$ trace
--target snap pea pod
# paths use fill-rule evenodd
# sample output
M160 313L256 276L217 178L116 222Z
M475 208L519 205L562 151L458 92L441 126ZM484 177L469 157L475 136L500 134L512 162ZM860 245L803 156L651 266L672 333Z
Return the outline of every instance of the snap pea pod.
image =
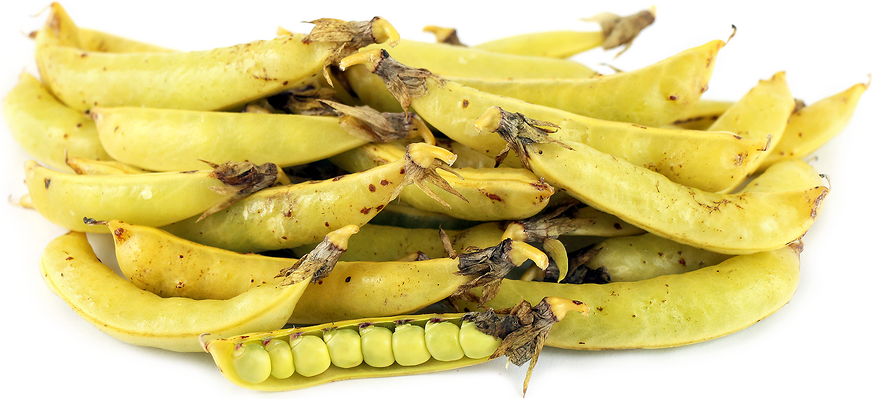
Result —
M768 80L762 80L753 88L728 109L709 127L708 131L729 131L734 132L740 137L758 140L768 140L770 145L747 162L744 175L734 175L732 184L718 191L731 192L743 182L747 176L753 174L759 166L781 139L788 122L790 115L796 107L796 103L787 85L785 75L782 71L774 75Z
M45 250L40 263L41 273L49 289L67 302L70 307L84 319L109 335L131 344L182 352L194 352L200 349L198 338L207 331L215 337L228 337L251 331L282 328L313 275L309 266L300 266L300 271L291 278L252 289L226 300L196 300L185 298L164 298L140 289L120 276L96 257L84 232L70 232L51 241Z
M439 229L431 228L420 228L404 226L378 225L370 223L361 227L361 231L350 240L348 249L342 259L349 261L392 261L400 259L414 253L422 253L430 258L443 258L449 256L440 237ZM444 230L456 252L465 252L468 247L484 248L497 244L505 230L500 222L487 222L466 229L456 230ZM299 255L310 251L313 245L309 244L292 249L294 253Z
M498 290L500 281L511 271L529 259L543 269L549 262L544 253L524 243L505 240L496 243L490 248L477 249L453 258L440 258L418 261L369 262L337 262L328 269L316 271L313 283L301 297L289 322L308 324L370 316L383 316L411 313L449 297L462 296L473 287L486 286L485 300ZM294 267L298 260L238 253L198 244L174 236L156 228L130 224L115 220L104 222L113 235L117 262L124 276L135 286L163 297L182 297L196 299L230 299L256 287L267 285L285 270ZM347 232L341 246L343 253L348 247ZM318 249L317 245L307 255Z
M304 35L292 35L205 51L146 53L111 53L88 51L81 49L81 39L76 26L59 4L53 2L49 17L36 37L36 56L40 74L49 90L70 107L83 111L98 106L137 106L199 110L231 109L260 98L312 82L321 72L326 62L343 43L331 42L309 42ZM375 19L371 28L359 37L362 45L393 39L398 35L384 19Z
M397 196L402 188L410 184L423 185L425 181L433 183L446 190L452 190L434 171L452 163L455 158L453 154L441 148L423 143L413 143L408 146L407 155L402 159L362 172L339 176L328 180L306 182L289 186L275 187L260 191L226 209L199 221L191 218L163 227L169 232L180 237L207 245L242 252L260 252L268 250L291 248L318 241L332 226L352 224L363 226Z
M546 342L546 346L582 350L664 348L691 344L717 338L746 328L777 311L791 299L799 283L799 254L802 245L791 245L772 251L732 257L718 264L682 274L667 275L641 281L603 284L564 284L508 280L504 281L499 294L485 306L496 307L507 306L523 298L534 298L545 293L583 301L590 306L591 314L585 318L570 316L554 328ZM475 304L459 302L459 309L475 309Z
M474 48L501 53L559 58L566 58L597 47L607 50L622 46L628 47L643 29L652 24L655 19L654 9L641 11L635 14L622 17L609 13L604 13L586 20L600 23L601 31L572 31L564 30L527 33L476 44Z
M351 133L344 128L338 116L321 116L178 110L136 107L124 107L110 108L98 107L91 110L101 141L106 149L117 160L146 169L158 171L186 170L197 167L201 159L219 162L248 160L256 163L271 162L280 167L295 166L323 159L370 142L365 138ZM403 128L407 130L388 132L399 137L409 137L419 128L408 122L402 126L389 126L394 129Z
M688 49L660 61L635 70L584 79L515 79L507 80L455 77L445 77L467 87L562 110L576 114L604 120L632 123L640 125L658 127L684 117L695 105L708 86L718 52L726 43L716 40L700 46Z
M524 119L523 115L509 113L494 106L475 123L484 132L497 132L512 144L507 147L517 151L533 171L579 200L604 212L612 214L647 231L679 242L715 252L730 254L745 254L773 250L800 238L814 222L819 208L829 190L821 181L801 189L779 192L748 192L736 194L713 193L674 183L662 175L598 151L582 143L552 143L546 134L553 125L547 122Z
M599 120L476 90L444 79L425 70L411 68L397 62L384 51L358 53L345 58L339 67L347 67L359 64L383 79L382 85L389 85L403 104L411 108L428 123L449 137L484 154L496 157L506 145L495 135L482 135L475 127L475 120L491 106L499 106L509 111L522 113L533 119L552 121L560 126L552 136L560 140L581 142L598 150L662 174L674 182L711 191L718 191L733 184L735 176L745 176L745 165L766 147L768 141L742 138L731 132L710 132L704 135L698 132L640 126L626 123ZM522 163L513 156L503 161L506 165L519 167Z
M273 391L295 390L340 380L407 375L453 369L481 363L506 355L513 364L520 365L530 361L524 384L525 392L542 345L553 325L572 313L586 314L589 308L581 302L545 296L535 307L524 300L506 312L500 311L396 316L383 318L367 318L264 332L256 332L224 339L215 339L205 334L202 347L210 354L224 376L233 383L252 390Z
M554 190L527 170L516 168L454 168L452 173L439 173L461 196L444 199L449 204L448 208L416 186L408 186L400 193L399 202L423 210L441 213L463 220L480 221L509 220L526 218L535 215L547 205ZM405 148L403 142L370 143L359 146L331 157L330 161L347 171L358 172L404 157Z
M701 249L647 233L633 236L609 238L590 249L577 254L578 259L585 259L575 275L584 277L587 281L589 275L595 276L594 281L616 282L623 281L638 281L663 275L683 273L722 262L730 256ZM775 164L745 186L739 193L754 192L785 192L802 189L820 184L821 178L817 171L807 163L796 159L790 159Z
M26 152L40 162L59 170L70 171L65 162L66 156L102 160L112 160L111 156L107 153L101 143L93 120L82 113L63 104L48 91L36 77L26 73L21 73L17 85L3 98L3 114L12 136Z
M869 83L857 84L841 92L804 107L798 109L791 115L781 139L759 165L759 169L764 169L781 160L795 158L801 159L810 155L843 130L849 122L862 94L868 89Z
M277 168L273 165L266 164L259 166L248 163L227 163L213 170L111 175L74 175L55 171L39 165L34 161L27 161L25 165L25 181L34 206L48 221L73 231L104 232L102 228L86 225L83 218L92 218L100 220L121 219L134 223L155 226L162 226L192 217L196 218L227 206L252 192L271 185L276 180Z

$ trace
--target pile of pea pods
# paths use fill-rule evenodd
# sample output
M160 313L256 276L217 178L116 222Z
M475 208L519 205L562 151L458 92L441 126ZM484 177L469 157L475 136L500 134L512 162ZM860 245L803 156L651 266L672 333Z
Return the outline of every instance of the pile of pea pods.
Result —
M469 46L453 28L429 26L434 42L406 41L384 17L363 21L317 19L306 35L281 29L273 39L202 51L176 51L77 26L59 3L51 4L44 26L33 35L39 78L22 72L18 85L3 99L4 116L16 140L33 159L23 165L28 193L19 203L69 231L48 245L39 264L47 286L83 318L117 340L177 352L208 352L228 381L253 390L293 390L340 380L424 373L465 367L505 356L516 365L528 364L524 392L543 346L576 350L664 348L698 343L742 330L782 308L797 290L802 236L811 228L830 189L826 179L803 160L844 129L868 83L861 83L809 105L794 99L782 71L760 82L734 101L702 100L725 40L712 40L641 68L604 75L568 57L594 49L625 49L656 19L652 9L627 16L597 15L601 30L530 33ZM111 236L121 276L97 258L86 234Z

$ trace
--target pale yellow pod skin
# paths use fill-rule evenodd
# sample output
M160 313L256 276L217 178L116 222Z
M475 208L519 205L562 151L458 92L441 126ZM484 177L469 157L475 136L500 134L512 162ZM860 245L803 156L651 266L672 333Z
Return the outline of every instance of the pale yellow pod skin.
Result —
M816 185L786 192L749 192L737 194L725 194L713 193L674 183L658 173L633 165L579 143L566 142L573 150L554 144L530 144L530 168L550 183L567 190L570 195L595 208L618 217L644 230L682 243L725 254L747 254L777 249L801 237L815 220L820 205L829 190L820 182Z
M626 160L635 165L647 168L662 174L674 182L709 191L719 191L732 185L738 176L745 176L748 161L765 148L768 141L743 138L726 131L701 134L697 131L692 131L640 126L621 122L604 121L481 91L450 81L429 77L423 80L427 94L411 98L411 108L429 124L452 139L489 156L496 157L505 147L505 142L497 135L482 135L475 126L475 121L492 106L497 106L509 112L523 113L528 118L558 124L558 129L549 136L557 140L581 142L598 150ZM505 159L504 165L518 167L522 164L513 153ZM380 86L385 84L378 79Z
M107 153L100 142L94 122L83 113L68 107L62 103L47 90L38 79L26 73L21 73L18 83L3 99L3 116L14 138L28 154L37 160L57 170L72 171L65 163L66 157L78 157L99 160L112 160L111 156Z
M798 285L800 276L798 249L783 247L777 250L733 257L719 264L686 273L663 276L641 281L582 285L505 280L497 297L485 305L494 308L509 306L522 298L534 298L544 293L582 301L590 307L590 314L586 317L571 313L553 327L546 341L546 346L582 350L661 348L681 346L717 338L746 328L777 311L791 299ZM465 304L467 308L474 309L474 304Z
M423 210L440 213L459 219L475 221L489 221L522 219L535 215L546 206L554 192L553 188L540 182L537 177L525 169L515 168L489 168L452 168L459 176L443 171L437 172L468 201L452 196L440 197L450 205L446 207L428 195L417 186L406 186L399 196L399 203ZM360 172L381 164L403 158L405 150L403 143L368 143L334 156L329 160L341 168L351 172Z
M32 161L25 163L25 179L34 207L50 222L70 230L88 232L107 232L104 226L89 226L82 221L85 217L100 220L120 219L131 223L152 226L162 226L192 217L196 218L205 211L229 198L233 194L219 194L210 188L226 186L220 180L208 176L212 171L172 172L120 175L76 175L59 172L43 167Z
M91 110L100 139L109 154L117 160L146 169L157 171L172 171L202 168L201 159L216 163L249 161L258 164L270 162L280 167L294 166L320 160L367 143L367 141L348 133L339 124L338 117L283 114L268 114L179 110L133 107L106 108L100 107Z
M784 72L779 72L768 80L762 80L723 114L709 127L708 131L730 131L741 137L756 140L767 140L771 143L766 149L755 154L749 154L750 159L747 163L745 169L745 176L737 175L731 185L718 191L730 192L741 184L745 177L755 172L758 167L781 139L791 113L795 110L796 103L787 84Z
M717 118L736 103L732 101L700 99L694 107L680 119L671 122L662 127L689 130L707 130Z
M360 226L366 224L388 204L405 176L405 164L403 158L393 162L362 172L339 176L326 181L311 181L293 185L268 188L255 193L227 208L199 221L194 217L163 227L169 232L180 237L203 244L239 252L259 252L270 250L292 248L321 241L324 236L338 226L352 224ZM445 155L432 146L422 144L422 161L432 162Z
M78 30L80 42L83 50L111 53L129 53L152 52L173 52L174 50L169 49L159 46L141 42L127 38L92 29L80 28Z
M866 84L857 84L844 91L816 102L795 112L791 115L781 139L758 166L761 170L769 167L780 160L797 158L801 159L810 155L828 141L840 133L848 124L855 110L861 96L870 85Z
M51 291L63 298L73 310L90 323L113 337L131 344L181 352L202 352L199 340L201 334L208 333L212 338L233 336L251 331L266 331L283 327L301 294L309 284L309 278L289 286L270 285L254 288L229 300L196 300L185 298L162 298L150 292L142 290L127 281L97 259L84 233L70 232L50 242L44 252L41 262L41 273Z
M440 75L474 77L485 77L505 79L538 78L584 78L594 76L596 72L578 62L553 58L515 55L441 43L431 43L409 40L402 40L394 47L387 44L374 44L360 50L365 51L379 48L388 50L401 63L418 68L425 68Z
M637 281L648 279L664 275L684 273L708 266L718 264L731 257L731 255L720 254L677 243L671 240L651 234L610 238L605 240L592 249L598 253L584 266L593 270L604 269L608 275L610 282Z
M302 43L303 35L292 35L205 51L148 53L108 53L83 50L78 29L59 4L53 2L48 20L36 36L36 51L37 65L48 89L64 103L75 109L84 111L94 107L136 106L198 110L212 110L231 109L260 98L314 81L321 72L325 59L332 53L333 43Z
M726 44L719 39L699 46L686 50L660 61L635 70L583 79L516 79L508 80L465 78L448 78L463 85L483 91L555 108L580 115L606 120L631 123L646 126L661 126L683 117L694 107L708 86L718 52Z
M602 45L605 37L601 31L576 31L562 30L560 31L549 31L528 33L506 37L477 44L471 47L476 49L507 54L556 58L567 58Z
M104 161L80 158L70 158L65 162L77 175L118 175L151 173L149 171L122 163L115 161Z

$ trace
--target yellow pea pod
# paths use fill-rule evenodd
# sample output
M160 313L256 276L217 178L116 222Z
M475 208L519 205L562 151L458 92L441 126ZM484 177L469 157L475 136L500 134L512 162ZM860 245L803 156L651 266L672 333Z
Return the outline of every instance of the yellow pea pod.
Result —
M597 281L615 282L626 281L638 281L663 275L683 273L722 262L730 256L697 248L648 233L632 236L606 239L580 256L590 258L584 263L585 273L595 273ZM815 169L801 160L792 159L776 163L745 186L739 193L754 192L763 193L784 192L800 190L820 184L821 178Z
M571 313L587 314L588 308L585 304L560 298L546 297L533 306L526 301L513 305L510 311L411 315L376 318L365 318L271 331L253 332L234 337L220 339L204 336L203 348L210 354L225 378L237 385L250 389L264 391L282 391L300 389L340 380L408 375L454 369L482 363L505 355L515 365L529 364L523 388L525 392L543 343L550 331ZM328 341L338 331L353 339L359 335L359 342L354 345L356 353L331 353L327 351L307 351L304 363L323 362L329 366L318 372L305 374L296 372L281 379L270 373L273 363L259 349L247 354L247 347L262 348L276 340L293 342L302 338L314 342ZM401 347L415 346L427 360L416 365L402 365L399 361L401 357L408 357L408 353L393 353L393 341ZM348 357L361 357L369 357L384 359L383 363L365 362L352 367L340 367ZM437 360L438 356L460 343L462 356L454 360ZM408 329L425 330L423 337L409 337ZM431 328L447 322L458 328ZM382 334L376 337L370 335L374 330ZM299 356L293 356L296 365Z
M240 190L255 190L276 180L276 169L271 173L255 173L256 181L233 182L232 163L216 170L110 175L77 175L58 172L39 165L32 160L25 163L25 181L34 207L50 222L70 230L88 232L105 232L102 228L85 224L83 218L102 220L120 219L149 226L162 226L212 211L238 199Z
M305 40L303 35L291 35L206 51L149 53L109 53L89 51L81 49L81 39L76 26L59 4L53 2L48 20L36 36L36 51L37 65L48 89L64 103L77 110L87 110L94 107L136 106L198 110L217 110L237 107L253 100L306 84L315 80L324 68L325 62L341 44L333 42L312 42ZM375 32L372 41L385 36Z
M135 107L99 108L91 109L101 141L106 149L117 160L146 169L158 171L188 170L198 168L202 163L200 159L216 162L237 161L248 161L256 163L271 162L280 167L294 166L320 160L369 142L346 131L335 116L311 116L307 115L193 111Z
M412 313L451 296L461 295L475 286L490 285L492 290L498 289L500 280L509 272L529 259L543 269L548 263L546 255L523 242L495 242L492 248L473 251L451 258L441 258L418 261L366 262L338 262L329 270L315 273L317 281L301 297L290 323L310 324L347 319ZM267 285L285 270L294 266L298 260L239 253L206 246L179 238L153 227L134 225L116 220L105 222L114 239L116 258L120 269L127 279L137 287L163 297L182 297L196 299L230 299L256 287ZM341 230L332 233L331 242L340 241L343 253L348 247L348 236L359 231L355 225L351 234Z
M778 72L770 80L762 80L753 88L726 111L709 127L708 131L728 131L736 133L740 137L756 140L766 140L770 143L765 150L750 155L745 167L746 175L734 175L732 184L718 191L731 192L743 182L747 176L755 172L758 167L781 139L789 118L795 107L796 103L787 85L784 72Z
M347 261L367 261L378 262L399 260L411 254L423 253L429 258L446 258L450 255L445 248L438 229L393 226L389 225L378 225L370 223L361 227L361 231L350 240L348 249L342 258ZM498 244L505 230L500 222L487 222L466 229L458 230L444 230L452 246L456 252L466 252L468 247L485 248ZM310 244L292 249L299 256L310 251L314 245Z
M3 99L3 116L14 138L28 154L37 160L53 168L66 171L70 170L65 161L67 156L99 160L112 160L111 156L107 153L100 142L94 122L82 112L69 108L54 97L42 84L38 79L26 73L22 73L17 84Z
M586 274L595 273L598 281L617 282L639 281L670 274L677 274L684 273L720 263L732 256L700 249L651 234L643 234L638 236L616 237L607 239L593 247L589 252L593 256L582 266L587 270Z
M486 306L498 308L509 305L522 298L532 298L543 293L583 301L591 307L590 317L581 318L571 315L553 328L546 342L547 346L581 350L663 348L692 344L720 337L746 328L777 311L791 299L799 282L799 247L789 246L772 251L732 257L716 265L681 274L667 275L641 281L582 285L506 280L496 298ZM462 304L461 308L474 309L474 304Z
M585 79L518 79L506 80L445 77L462 85L484 91L566 111L576 114L604 120L632 123L645 126L661 126L683 117L694 107L708 86L718 52L726 43L716 40L681 52L665 59L636 70Z
M497 135L483 135L475 128L475 120L492 106L523 114L532 119L550 121L556 124L553 138L560 140L581 142L598 150L626 160L635 165L647 168L669 177L674 182L711 191L718 191L733 184L733 176L745 175L745 165L757 153L766 148L767 141L742 138L731 132L700 134L696 131L688 131L641 126L625 123L599 120L480 91L441 78L425 70L410 68L398 63L385 52L362 52L344 59L340 66L362 65L385 80L381 85L401 86L395 91L403 103L410 107L428 123L449 137L473 149L496 158L506 146ZM505 159L505 164L518 167L522 163L514 157ZM398 74L404 75L401 81Z
M185 298L163 298L138 288L121 277L97 258L89 244L85 233L71 232L50 242L41 258L41 272L48 287L67 302L70 307L84 319L106 333L122 341L136 345L154 347L172 351L193 352L200 350L199 335L209 333L216 337L228 337L246 332L279 328L285 324L300 296L308 285L309 277L295 284L283 286L273 284L252 289L231 299L199 301Z
M526 33L494 40L478 44L473 47L478 49L502 53L521 55L560 58L566 58L589 50L597 47L601 47L606 50L618 47L623 45L628 47L641 31L655 21L654 9L642 11L632 15L623 17L608 13L604 13L587 20L601 23L601 31L570 31L566 30Z
M864 84L857 84L844 91L816 102L806 107L797 110L791 115L780 141L776 143L774 147L760 164L759 169L766 169L780 160L795 158L801 159L808 156L842 131L848 125L861 96L869 86L869 82Z
M296 247L317 241L336 226L351 224L360 226L367 223L398 195L401 189L409 184L423 185L425 181L445 185L439 187L451 189L436 173L436 169L452 164L455 155L441 148L423 143L413 143L408 146L407 155L402 159L362 172L339 176L332 179L266 189L253 194L226 209L199 221L194 217L163 227L169 232L180 237L207 245L242 252L255 252Z
M441 172L440 175L462 196L450 197L443 199L449 204L448 208L416 186L407 187L400 193L399 202L422 210L442 213L458 219L477 221L512 220L533 216L546 206L554 190L527 170L516 168L454 168L452 173ZM402 142L374 143L362 145L331 157L330 161L347 171L358 172L402 158L405 150Z
M495 106L475 123L485 132L499 131L526 160L532 171L552 184L565 189L567 193L590 206L618 217L649 232L686 244L715 252L730 254L746 254L777 249L801 237L815 220L821 203L829 190L822 182L796 190L780 192L748 192L736 194L713 193L674 183L662 175L601 152L581 143L518 144L516 136L522 135L527 142L546 141L545 134L526 123L542 124L538 121L521 121L522 115L506 113Z

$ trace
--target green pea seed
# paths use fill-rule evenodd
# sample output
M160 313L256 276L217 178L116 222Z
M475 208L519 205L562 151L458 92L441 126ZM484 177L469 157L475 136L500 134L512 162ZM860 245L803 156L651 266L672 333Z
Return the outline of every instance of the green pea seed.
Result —
M371 326L360 327L361 349L364 362L373 367L386 367L391 365L395 362L392 346L392 340L393 332L387 328L369 325Z
M271 339L265 346L267 352L268 352L271 364L271 375L277 378L282 379L287 378L294 374L295 370L291 348L288 342L281 339Z
M403 366L413 366L421 364L430 359L431 355L427 348L425 341L425 333L423 327L407 323L403 324L397 325L392 336L392 344L394 357L397 363Z
M360 365L363 361L363 354L361 348L361 337L357 332L351 329L336 329L323 332L323 336L329 352L332 363L338 367L343 368L351 368Z
M301 335L290 339L290 342L295 370L299 374L305 377L309 377L317 375L327 370L331 364L329 352L325 343L321 338L313 335Z
M427 322L424 328L426 347L433 358L442 361L452 361L460 359L465 355L459 341L460 326L447 321L435 322L432 320Z
M487 334L483 333L477 329L474 322L464 321L460 329L459 340L461 346L466 356L473 359L477 359L487 357L493 354L501 342L501 339L495 338Z
M233 366L238 376L245 381L251 383L259 383L264 381L270 376L271 370L270 356L261 341L250 341L242 344L233 352Z

